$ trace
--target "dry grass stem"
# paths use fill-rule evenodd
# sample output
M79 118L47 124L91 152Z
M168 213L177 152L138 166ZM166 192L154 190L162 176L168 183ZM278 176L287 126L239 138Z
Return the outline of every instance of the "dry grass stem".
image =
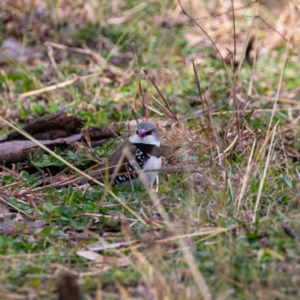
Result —
M253 223L257 221L256 220L257 212L260 200L263 187L265 182L267 170L269 166L271 156L273 149L272 149L276 132L276 131L279 121L278 121L276 125L273 128L272 132L269 133L271 134L272 133L272 135L268 151L267 159L266 160L263 173L261 178L256 200L254 209L253 218Z
M236 198L235 202L237 205L237 210L240 211L242 206L242 201L245 195L245 193L250 177L253 174L251 173L253 166L253 159L254 151L256 146L257 140L255 139L252 146L251 151L248 162L245 174L243 177L242 182L242 186L237 198Z

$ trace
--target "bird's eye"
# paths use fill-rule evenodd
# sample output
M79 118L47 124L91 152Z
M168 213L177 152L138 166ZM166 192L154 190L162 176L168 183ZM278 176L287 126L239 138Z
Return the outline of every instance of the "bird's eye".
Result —
M151 130L149 130L149 132L148 130L146 134L148 135L152 135L153 131Z

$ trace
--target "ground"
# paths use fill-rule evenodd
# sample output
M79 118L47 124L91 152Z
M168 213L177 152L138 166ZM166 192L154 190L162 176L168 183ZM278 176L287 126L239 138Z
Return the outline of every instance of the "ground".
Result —
M300 3L296 1L220 1L161 1L31 0L2 0L0 6L0 86L0 135L11 132L11 124L21 127L40 117L53 114L62 109L83 119L85 128L119 123L123 136L108 140L102 147L94 148L78 144L66 149L54 148L55 155L40 151L9 168L2 168L0 175L0 257L0 299L58 299L98 299L299 299L300 263L299 197L300 159L299 85L300 81L299 15ZM95 184L82 187L53 187L41 183L46 173L59 179L78 172L66 166L65 161L82 171L108 156L128 133L128 126L136 119L148 118L158 126L164 144L174 151L165 155L165 163L157 185L150 189L104 188Z

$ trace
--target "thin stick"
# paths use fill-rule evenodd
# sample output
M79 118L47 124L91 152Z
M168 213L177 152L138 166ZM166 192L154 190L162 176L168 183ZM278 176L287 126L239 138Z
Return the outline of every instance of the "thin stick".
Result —
M25 215L31 219L33 219L35 218L31 216L24 211L15 206L4 199L2 198L4 197L0 197L0 202L1 202L11 207L16 210L20 213L24 214Z
M209 39L216 50L225 68L227 69L226 66L225 61L218 48L212 39L209 35L200 24L196 22L196 20L191 17L184 9L180 1L181 0L178 0L178 2L180 6L183 13L184 14L198 27L202 30L202 31L208 38Z
M55 60L54 58L53 51L52 47L48 44L46 43L45 45L47 49L48 56L52 65L52 66L54 69L57 75L60 80L64 80L65 78L61 71L59 70Z
M202 97L202 91L200 81L195 64L193 59L192 63L193 65L194 74L196 83L198 90L199 96L202 103L203 112L206 118L209 131L212 135L212 137L215 143L217 143L215 132L212 125L212 122L210 113L211 109L208 100L207 102L205 97ZM206 105L206 110L204 106L204 105L204 101ZM200 123L201 127L203 127L201 123L201 120Z
M57 84L51 85L51 86L36 90L20 94L16 96L16 98L21 99L28 98L26 97L36 96L45 92L50 92L73 84L81 78L78 76L76 76L76 77L70 80L65 81Z
M255 18L259 19L270 28L274 31L284 40L288 43L292 45L294 47L299 51L300 51L300 48L294 43L290 40L290 35L289 38L287 38L282 34L275 28L262 18L261 16L257 15L256 14Z
M257 60L258 52L257 47L258 49L257 41L258 23L257 21L255 24L255 30L254 51L253 65L252 66L250 78L249 85L247 93L247 95L249 98L252 94L254 78L255 78L255 69Z
M172 115L174 119L178 122L180 121L178 119L172 110L168 102L161 92L160 90L154 81L148 73L147 70L144 70L144 72L148 77L151 82L154 86L162 99L166 105L169 111Z
M141 83L140 72L138 74L138 78L137 82L141 99L142 100L142 104L145 110L145 115L147 122L148 120L149 114L149 110L148 103L146 103L144 94ZM137 65L138 69L139 68L137 52L136 48L134 43L132 44L134 55L135 61Z
M256 221L256 216L260 200L262 191L264 184L266 176L266 174L269 164L272 150L272 146L274 141L275 133L276 133L277 125L279 124L279 120L274 127L270 144L267 158L263 174L262 179L261 177L259 188L255 205L253 217L252 222L255 223Z
M233 71L233 90L232 90L234 106L235 112L236 124L238 136L239 143L241 138L240 131L240 126L238 109L237 104L236 93L237 79L238 73L236 73L235 65L236 61L236 36L235 17L234 4L234 0L231 0L232 7L233 27L233 36L234 44L233 63L232 69Z
M249 181L250 175L252 168L253 164L253 160L252 160L257 140L255 139L253 143L247 167L246 172L244 176L241 190L236 200L237 204L237 210L239 211L241 208L242 203L242 199L244 195L248 181Z
M173 116L172 112L171 112L160 103L158 99L156 99L153 95L152 98L157 105L162 109L165 114L171 118L173 118Z
M238 224L236 224L226 228L221 227L213 228L208 228L202 231L198 231L193 233L188 234L176 235L158 240L157 239L157 243L164 243L181 239L188 238L204 236L214 236L234 230L240 227L240 225Z
M93 52L93 51L89 49L85 49L73 47L70 47L52 42L46 42L45 45L47 47L51 46L61 50L66 50L82 54L85 54L91 56L98 64L102 65L106 65L107 63L107 59L103 58L99 53Z
M200 20L204 20L212 17L216 17L221 16L226 14L231 13L231 9L229 9L226 11L221 13L213 14L207 17L205 17L194 19L198 21ZM237 11L245 8L252 5L253 4L258 3L258 0L254 0L256 1L253 1L245 5L241 6L237 8L235 8L235 11Z

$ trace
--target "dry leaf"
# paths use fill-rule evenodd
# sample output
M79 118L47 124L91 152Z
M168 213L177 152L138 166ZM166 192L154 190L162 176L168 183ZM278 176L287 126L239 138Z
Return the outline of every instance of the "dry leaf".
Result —
M4 199L3 202L1 197L0 202L0 218L4 218L8 213L9 215L9 208L7 203Z
M121 258L109 256L103 256L99 254L97 258L95 259L93 264L92 267L94 269L100 270L103 272L109 270L114 267L125 267L129 265L131 260L130 259L129 257L121 257Z
M78 250L76 253L76 254L89 260L95 260L99 255L99 254L93 251L89 250Z
M102 241L98 241L90 244L86 246L87 249L93 251L101 251L111 249L115 249L126 246L131 245L137 242L138 241L132 240L134 241L125 242L107 243L103 243Z
M129 257L121 257L121 258L110 256L104 256L93 251L89 250L80 250L76 252L77 254L78 255L87 259L93 261L93 263L91 267L92 269L104 272L114 267L124 267L129 265L130 261L131 261Z

